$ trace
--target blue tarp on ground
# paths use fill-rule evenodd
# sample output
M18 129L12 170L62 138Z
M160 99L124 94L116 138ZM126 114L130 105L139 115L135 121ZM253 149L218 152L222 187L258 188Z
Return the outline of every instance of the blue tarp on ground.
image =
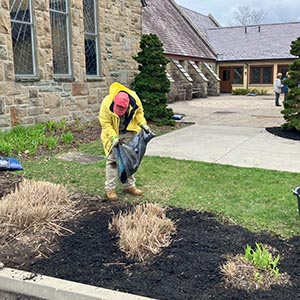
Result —
M0 171L10 171L23 170L22 166L19 160L18 160L14 158L8 157L4 157L0 156Z

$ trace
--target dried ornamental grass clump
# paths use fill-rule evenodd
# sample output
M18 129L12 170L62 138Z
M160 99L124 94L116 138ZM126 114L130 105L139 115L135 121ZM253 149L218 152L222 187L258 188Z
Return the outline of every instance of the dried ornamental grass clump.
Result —
M124 213L120 213L112 219L112 221L109 225L109 229L114 232L116 232L119 238L118 244L121 250L130 258L135 258L142 261L154 255L159 254L162 248L170 245L171 241L171 237L175 232L175 225L173 221L166 217L166 209L156 204L149 203L137 205L134 211L128 211Z
M69 197L69 193L64 186L43 181L25 180L19 184L15 191L5 196L0 202L0 227L1 233L15 231L22 231L29 228L34 232L43 230L43 228L49 228L59 232L60 228L59 224L63 221L71 217L74 213L73 204Z

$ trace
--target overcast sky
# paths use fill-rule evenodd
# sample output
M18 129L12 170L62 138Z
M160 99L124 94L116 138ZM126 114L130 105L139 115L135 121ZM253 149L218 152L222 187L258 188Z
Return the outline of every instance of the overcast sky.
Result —
M250 9L260 10L261 9L267 13L263 23L278 23L294 21L300 21L300 0L244 0L242 3L241 1L229 0L175 0L177 4L185 7L200 13L204 15L211 13L214 17L222 26L226 26L230 25L233 16L233 12L236 11L239 6L249 6Z

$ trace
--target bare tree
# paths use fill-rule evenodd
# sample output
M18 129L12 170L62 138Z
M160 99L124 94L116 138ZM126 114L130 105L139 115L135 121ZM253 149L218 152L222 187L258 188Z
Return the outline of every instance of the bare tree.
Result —
M229 25L253 25L262 24L267 14L267 12L262 9L258 10L254 9L252 9L248 6L239 6L237 10L233 12L233 20L231 24Z

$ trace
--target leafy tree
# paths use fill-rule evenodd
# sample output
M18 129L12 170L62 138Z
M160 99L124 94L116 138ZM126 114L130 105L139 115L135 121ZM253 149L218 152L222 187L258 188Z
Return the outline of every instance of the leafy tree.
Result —
M282 128L286 130L295 129L300 132L300 36L294 42L292 40L290 53L293 55L299 57L289 67L289 77L286 82L288 84L289 88L287 99L283 102L284 108L282 112L286 121L286 123L282 125Z
M166 107L168 102L167 95L170 89L170 83L166 74L166 67L168 60L164 54L163 45L156 34L143 34L141 40L140 45L141 51L134 58L139 64L139 69L140 73L136 76L132 84L132 89L136 91L143 104L146 119L154 122L159 125L174 125L176 121L172 120L173 113L172 109Z
M234 22L230 25L254 25L261 24L264 20L267 14L266 11L262 10L263 9L258 10L252 9L248 6L239 6L237 10L233 12L233 16Z

